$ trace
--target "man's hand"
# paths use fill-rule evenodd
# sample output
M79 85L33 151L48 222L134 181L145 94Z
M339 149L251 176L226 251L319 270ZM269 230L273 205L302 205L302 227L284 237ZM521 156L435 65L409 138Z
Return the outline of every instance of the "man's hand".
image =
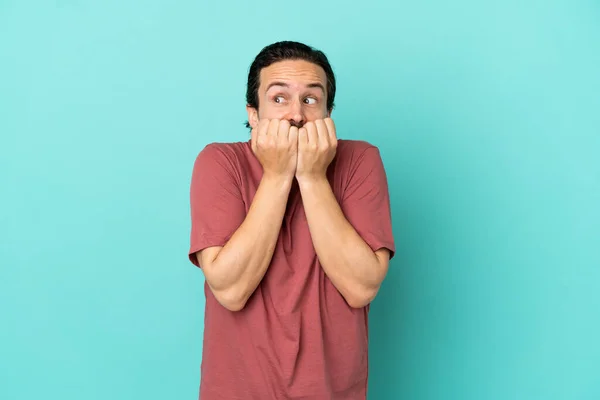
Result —
M298 133L299 129L290 125L289 121L285 120L271 119L273 120L262 119L256 128L252 130L251 142L253 151L256 156L263 167L264 175L268 177L287 178L293 178L296 170L298 154Z
M298 139L298 161L295 174L298 180L305 179L322 178L326 176L326 171L336 154L337 142L335 127L332 118L324 119L306 123L303 128L299 128Z

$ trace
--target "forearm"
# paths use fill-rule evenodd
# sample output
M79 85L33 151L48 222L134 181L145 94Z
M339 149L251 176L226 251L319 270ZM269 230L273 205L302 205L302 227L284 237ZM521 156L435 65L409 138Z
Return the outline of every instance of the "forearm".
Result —
M205 270L206 279L212 291L221 303L228 304L230 309L241 309L261 281L271 261L276 245L288 198L291 185L291 178L269 177L262 178L247 215L244 221L217 255L210 267Z
M369 303L375 296L387 271L378 257L370 247L360 236L345 217L335 197L327 178L299 180L302 198L312 240L321 265L326 274L351 307L361 307Z

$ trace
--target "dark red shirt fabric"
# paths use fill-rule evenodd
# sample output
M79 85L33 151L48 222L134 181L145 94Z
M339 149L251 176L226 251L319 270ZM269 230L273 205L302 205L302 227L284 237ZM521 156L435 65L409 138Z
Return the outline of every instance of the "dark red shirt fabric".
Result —
M280 233L271 263L263 279L242 310L233 313L219 304L206 283L204 287L206 298L200 392L200 400L232 399L247 400L255 399L354 400L366 398L368 374L368 307L352 309L324 273L312 243L300 193L297 184L292 188ZM202 150L195 161L191 185L191 238L189 258L197 267L196 252L211 246L224 246L245 218L261 179L262 169L248 142L211 143ZM364 141L339 140L336 156L328 170L329 182L346 218L373 250L388 248L393 256L395 251L392 230L387 178L378 148Z

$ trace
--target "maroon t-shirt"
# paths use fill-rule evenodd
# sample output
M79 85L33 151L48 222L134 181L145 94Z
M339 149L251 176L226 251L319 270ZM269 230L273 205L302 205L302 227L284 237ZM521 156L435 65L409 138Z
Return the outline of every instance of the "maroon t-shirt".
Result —
M365 399L368 373L368 307L352 309L324 273L313 246L299 190L296 183L292 188L278 240L271 263L263 279L242 310L233 313L220 305L205 282L206 301L200 392L200 400L228 399L250 400L285 399L352 400ZM191 213L192 225L189 258L197 266L195 253L210 246L224 246L245 218L261 180L262 168L248 142L213 143L206 146L199 154L194 165L191 187ZM393 256L395 250L391 224L390 206L386 174L377 148L364 141L339 140L336 156L328 170L329 182L346 218L373 250L388 248Z

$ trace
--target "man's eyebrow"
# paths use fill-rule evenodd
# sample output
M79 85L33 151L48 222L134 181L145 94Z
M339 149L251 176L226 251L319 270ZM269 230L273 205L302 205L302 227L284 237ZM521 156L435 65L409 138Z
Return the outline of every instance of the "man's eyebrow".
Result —
M306 86L309 88L317 88L321 89L324 94L326 92L324 86L320 83L316 82L318 83L312 83Z
M289 85L284 82L277 81L270 83L267 88L266 91L268 91L273 87L277 86L285 88L289 88ZM321 89L324 93L326 92L324 87L321 83L317 82L313 83L307 84L307 88L316 88Z
M269 84L266 90L267 91L269 91L272 87L276 86L285 87L283 88L287 88L290 86L284 82L281 82L277 81Z

